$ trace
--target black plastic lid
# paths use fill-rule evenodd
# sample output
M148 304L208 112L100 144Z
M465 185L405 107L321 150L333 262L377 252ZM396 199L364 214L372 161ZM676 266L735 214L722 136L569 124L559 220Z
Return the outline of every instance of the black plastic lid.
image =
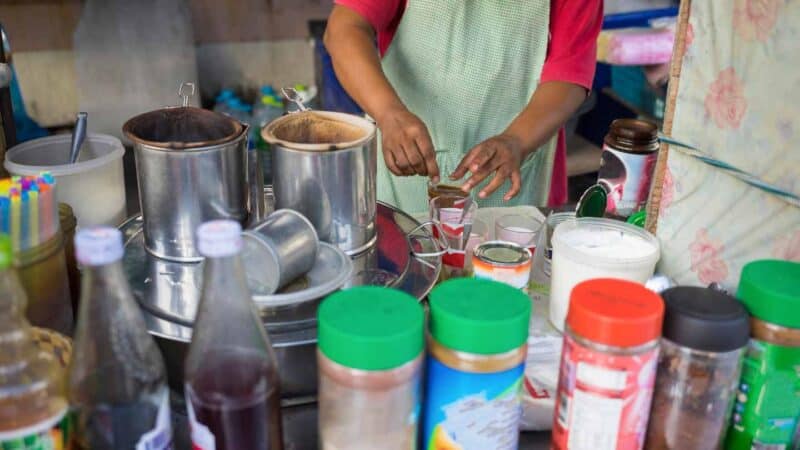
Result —
M715 352L728 352L744 347L748 343L750 331L748 313L741 303L731 296L724 293L706 288L694 287L673 287L661 293L665 303L665 310L663 330L663 337L679 345L700 351Z

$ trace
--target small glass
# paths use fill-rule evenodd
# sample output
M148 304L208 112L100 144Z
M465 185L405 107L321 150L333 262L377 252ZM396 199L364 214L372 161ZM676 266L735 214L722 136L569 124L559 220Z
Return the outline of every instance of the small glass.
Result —
M468 197L462 197L450 195L445 195L434 198L430 202L430 210L431 220L439 225L444 233L451 250L464 250L467 241L463 237L465 227L471 226L474 222L478 207L476 202Z
M533 217L524 215L515 214L513 215L506 215L497 219L495 223L495 233L496 239L514 243L526 248L530 250L533 254L536 248L539 233L543 224L542 222Z

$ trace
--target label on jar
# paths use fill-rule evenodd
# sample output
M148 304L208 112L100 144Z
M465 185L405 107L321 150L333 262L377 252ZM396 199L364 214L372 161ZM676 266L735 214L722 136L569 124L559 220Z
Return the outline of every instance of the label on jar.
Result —
M172 440L171 417L169 403L169 391L165 388L161 396L156 421L153 428L149 431L142 435L136 445L136 450L168 450L172 449Z
M63 410L51 417L33 425L14 430L0 432L0 449L7 450L62 450L67 448L69 423L69 419L66 415L67 410L65 407Z
M599 170L598 183L604 186L607 192L607 212L615 215L627 217L645 205L648 199L653 171L658 157L658 152L642 153L629 153L616 150L608 145L603 146L601 167Z
M732 417L732 423L727 436L726 449L733 450L773 450L791 449L800 412L800 348L776 345L757 340L751 339L745 358Z
M482 449L513 450L517 449L521 411L520 400L524 363L504 371L489 373L470 373L451 368L429 356L427 360L428 373L426 385L426 400L423 416L423 440L425 449Z
M553 445L556 450L638 450L643 447L657 367L658 347L636 355L617 355L600 352L582 345L566 334L564 340L553 430Z
M516 266L506 266L494 265L489 262L483 261L477 258L473 258L473 274L475 278L492 280L509 285L513 287L527 292L531 269L531 261L528 260L523 263Z

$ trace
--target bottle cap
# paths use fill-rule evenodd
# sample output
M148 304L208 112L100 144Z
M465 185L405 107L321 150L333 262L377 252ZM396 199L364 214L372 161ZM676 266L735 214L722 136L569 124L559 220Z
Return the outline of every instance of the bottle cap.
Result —
M750 332L749 316L743 305L730 295L712 289L699 287L673 287L661 293L665 306L663 329L663 337L681 346L704 352L730 352L746 346L749 340Z
M738 290L738 296L752 315L761 320L781 326L800 329L800 263L782 260L760 260L748 263L743 267Z
M635 282L618 279L602 278L582 282L575 286L571 292L569 308L566 323L574 333L590 341L604 345L622 347L633 347L648 343L660 337L664 313L664 303L658 294Z
M123 239L122 234L118 229L111 227L102 226L78 230L75 239L75 250L77 260L82 264L88 266L99 266L113 263L122 259L124 252Z
M214 220L202 224L198 227L197 234L197 243L200 254L206 257L216 258L232 256L240 252L242 246L241 231L241 226L238 222L231 220Z
M318 312L318 342L321 353L334 362L347 367L363 370L389 370L405 364L419 356L424 351L424 314L423 309L415 298L403 292L383 287L357 287L335 293L327 298L321 303Z
M453 350L484 355L504 353L517 348L526 342L528 337L528 328L531 311L531 300L520 290L499 282L470 278L461 278L448 281L435 288L429 295L430 305L430 332L434 339L443 346Z
M11 241L9 237L4 234L0 234L0 270L3 270L7 268L11 265L12 257L12 252Z

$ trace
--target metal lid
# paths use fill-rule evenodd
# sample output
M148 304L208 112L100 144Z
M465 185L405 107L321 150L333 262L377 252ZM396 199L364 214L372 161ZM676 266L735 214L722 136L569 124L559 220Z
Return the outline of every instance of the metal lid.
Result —
M531 259L531 252L525 248L513 243L504 241L489 241L479 245L474 251L473 256L479 260L495 266L515 266L525 263Z
M141 114L130 119L123 125L123 134L133 142L159 148L180 150L206 147L224 144L242 136L246 126L240 122L223 114L201 108L180 106L160 109Z

